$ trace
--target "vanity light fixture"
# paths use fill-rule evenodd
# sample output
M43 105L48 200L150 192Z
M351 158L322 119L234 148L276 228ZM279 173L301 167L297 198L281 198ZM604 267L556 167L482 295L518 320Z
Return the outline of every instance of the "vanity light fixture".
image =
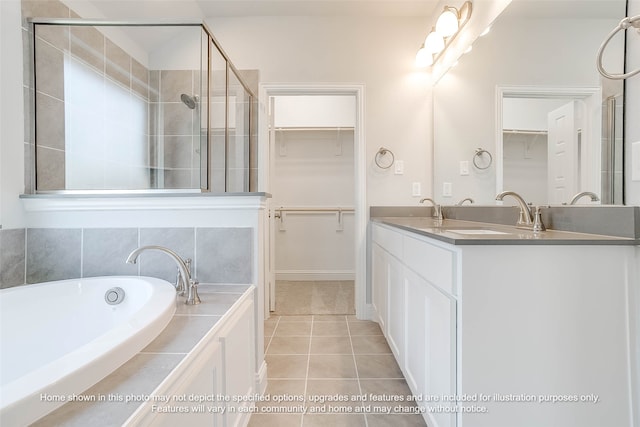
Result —
M437 20L436 25L427 36L416 56L416 66L422 68L428 67L435 63L443 54L446 49L457 35L470 18L472 10L472 5L471 1L466 1L459 9L449 6L445 6L443 11Z

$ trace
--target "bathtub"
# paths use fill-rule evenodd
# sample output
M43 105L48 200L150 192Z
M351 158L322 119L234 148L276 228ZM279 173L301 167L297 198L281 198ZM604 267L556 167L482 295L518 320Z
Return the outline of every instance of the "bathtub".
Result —
M17 287L0 291L0 425L13 426L27 425L69 401L92 398L81 393L102 379L148 345L166 326L175 312L175 288L169 283L159 279L144 277L113 276L57 281ZM104 293L115 287L123 288L124 296L122 302L112 305L106 302ZM116 298L112 292L109 297Z

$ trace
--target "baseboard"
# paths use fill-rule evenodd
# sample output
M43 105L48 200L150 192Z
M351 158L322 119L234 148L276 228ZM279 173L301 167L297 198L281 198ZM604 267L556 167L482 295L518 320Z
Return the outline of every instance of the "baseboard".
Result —
M256 375L257 389L258 394L262 395L266 392L267 384L267 366L266 361L262 361L262 363Z
M276 275L276 280L289 281L332 281L355 280L355 272L352 270L276 270L275 277Z

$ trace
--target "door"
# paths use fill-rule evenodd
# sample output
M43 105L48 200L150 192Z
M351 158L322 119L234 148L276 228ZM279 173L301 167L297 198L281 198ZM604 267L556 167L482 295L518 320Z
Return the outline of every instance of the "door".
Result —
M577 191L579 184L579 136L580 130L576 114L576 101L571 101L563 106L548 113L548 204L557 204L566 203Z

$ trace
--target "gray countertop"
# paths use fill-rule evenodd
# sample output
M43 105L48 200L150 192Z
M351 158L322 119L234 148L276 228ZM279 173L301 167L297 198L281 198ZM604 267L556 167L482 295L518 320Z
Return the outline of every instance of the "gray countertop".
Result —
M551 230L537 233L527 230L505 225L491 223L446 219L440 221L427 217L375 217L370 219L374 222L384 224L455 245L640 245L639 239L603 235Z

